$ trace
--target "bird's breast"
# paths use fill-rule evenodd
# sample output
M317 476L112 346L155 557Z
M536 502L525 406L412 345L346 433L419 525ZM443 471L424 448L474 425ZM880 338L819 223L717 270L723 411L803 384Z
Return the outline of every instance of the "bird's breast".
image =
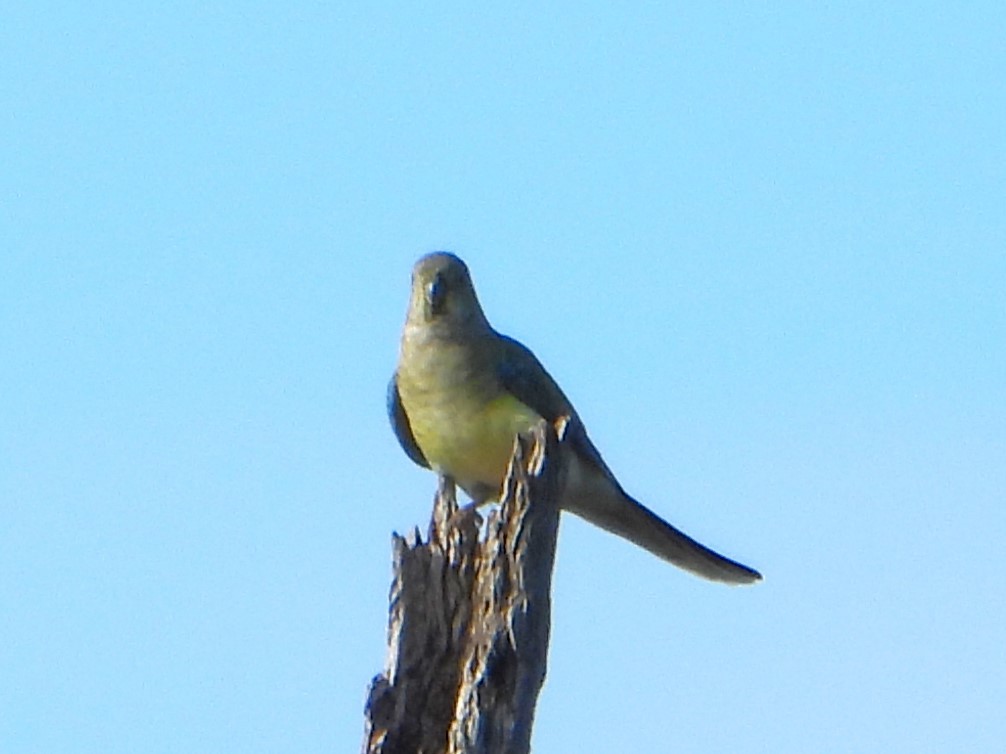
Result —
M403 379L400 374L399 390L416 442L433 468L454 478L460 486L471 494L477 489L499 490L512 450L515 436L530 429L539 419L539 415L496 383L488 384L473 377L465 379L446 379L432 375L417 380Z

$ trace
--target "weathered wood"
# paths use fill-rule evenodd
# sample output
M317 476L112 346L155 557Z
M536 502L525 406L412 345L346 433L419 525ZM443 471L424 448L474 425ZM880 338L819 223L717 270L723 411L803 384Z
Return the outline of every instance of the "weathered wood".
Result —
M473 508L458 509L452 485L442 484L435 499L427 540L422 542L417 529L409 538L394 536L394 574L390 598L388 653L385 671L372 681L367 702L364 750L367 754L520 754L528 751L536 701L545 676L550 622L550 592L559 514L557 503L562 474L556 430L543 423L533 432L516 440L499 507L491 511L480 538L481 519ZM564 422L559 422L558 435L563 434Z

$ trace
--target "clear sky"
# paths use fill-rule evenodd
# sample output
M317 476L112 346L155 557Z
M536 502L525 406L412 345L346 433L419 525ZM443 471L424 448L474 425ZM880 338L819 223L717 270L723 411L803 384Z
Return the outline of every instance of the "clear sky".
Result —
M383 666L391 533L426 525L436 480L404 457L383 412L414 259L432 249L451 249L467 260L491 322L530 345L569 394L626 489L700 540L763 571L765 583L740 590L702 582L572 518L563 519L555 577L552 650L533 738L537 752L993 752L1006 741L1006 14L1001 3L686 3L536 3L499 6L312 3L53 3L42 0L6 8L0 35L0 747L2 752L336 752L360 746L365 687Z

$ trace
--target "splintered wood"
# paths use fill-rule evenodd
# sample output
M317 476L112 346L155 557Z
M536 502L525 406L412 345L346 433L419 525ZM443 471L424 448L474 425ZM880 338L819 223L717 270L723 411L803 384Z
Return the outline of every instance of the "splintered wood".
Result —
M385 671L371 682L366 709L365 753L372 754L518 754L528 751L536 701L545 677L550 623L550 589L559 516L557 500L561 485L559 442L566 425L561 419L554 429L543 422L530 434L516 439L499 506L490 511L481 537L481 516L471 507L458 509L453 484L441 484L436 496L426 543L415 530L410 537L394 536L394 574L390 597L388 654Z

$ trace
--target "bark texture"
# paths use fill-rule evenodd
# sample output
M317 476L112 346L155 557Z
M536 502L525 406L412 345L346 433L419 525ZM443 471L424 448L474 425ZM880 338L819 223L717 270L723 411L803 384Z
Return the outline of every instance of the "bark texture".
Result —
M516 440L499 507L490 512L483 530L478 512L471 508L458 509L453 484L440 484L426 542L422 541L417 529L410 537L395 536L386 669L371 682L366 709L366 729L363 751L369 754L519 754L528 752L536 700L545 677L550 621L550 591L559 516L557 503L562 473L557 444L565 426L561 420L555 428L543 423L533 432Z

